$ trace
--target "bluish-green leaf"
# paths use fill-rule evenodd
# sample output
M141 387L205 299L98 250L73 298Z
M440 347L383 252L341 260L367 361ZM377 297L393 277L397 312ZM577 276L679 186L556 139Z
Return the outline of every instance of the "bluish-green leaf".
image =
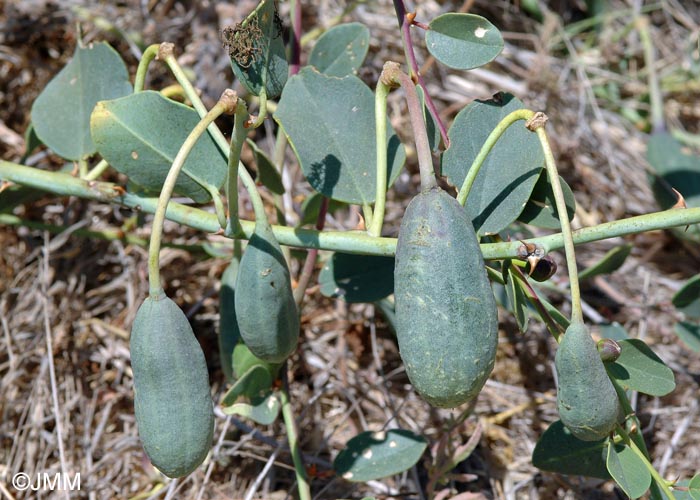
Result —
M561 226L551 186L549 182L547 172L543 169L532 191L531 195L518 219L520 221L537 227L555 230L559 230ZM571 222L575 214L575 199L571 189L561 176L559 178L564 196L568 217Z
M249 370L242 374L229 390L224 396L221 403L223 407L228 407L233 405L239 397L245 396L249 399L253 399L267 393L272 384L272 379L268 370L259 365L254 365Z
M447 13L434 18L430 24L425 36L426 45L429 51L437 60L450 67L463 70L475 68L486 64L495 58L503 50L504 42L498 29L483 17L474 14L454 13Z
M579 475L604 479L609 479L610 475L607 470L604 456L607 439L596 441L582 441L573 436L569 430L558 420L549 426L539 439L533 452L532 461L533 465L541 470L570 475Z
M508 265L507 274L507 282L505 287L508 300L508 307L515 317L518 327L521 332L526 332L529 319L528 303L526 295L522 288L522 284L513 271L511 265Z
M270 374L270 380L273 380L277 377L281 363L271 363L263 360L254 355L250 350L243 342L240 342L234 347L232 356L233 360L233 371L234 377L239 377L255 366L259 366L265 369Z
M313 66L319 71L328 75L341 77L351 74L355 74L364 61L369 47L370 33L368 28L360 23L354 22L339 25L332 28L326 32L318 39L311 52L308 63Z
M154 91L144 91L123 98L100 102L96 105L91 118L92 136L101 155L117 170L128 176L130 180L148 190L159 192L176 155L185 139L200 120L198 114L192 109L169 99ZM190 153L179 176L175 189L177 193L187 196L200 203L205 203L211 199L210 194L202 185L210 185L217 189L221 187L227 175L227 162L208 132L201 136Z
M651 475L644 462L641 458L637 456L631 448L622 444L615 444L609 440L607 454L607 468L610 474L623 491L631 498L635 499L640 497L648 490L651 483Z
M652 350L640 339L619 340L621 350L620 357L614 362L605 364L610 376L617 380L624 389L630 389L654 396L663 396L672 392L675 388L674 374Z
M520 215L531 194L544 163L544 157L537 136L526 129L523 122L515 122L501 137L487 157L476 178L467 200L466 206L478 234L497 233L503 230ZM508 114L525 106L518 99L509 94L500 94L496 100L474 101L459 112L449 130L450 146L442 156L442 172L454 186L461 187L467 172L493 128Z
M230 415L239 415L249 419L261 425L271 425L277 418L281 408L280 400L274 392L270 392L263 396L257 397L250 403L237 403L223 409L224 413Z
M627 332L623 326L616 322L608 324L599 324L598 326L600 333L600 338L608 338L617 341L625 340L629 338L629 336Z
M71 61L51 80L34 102L31 112L33 126L37 135L42 142L62 157L72 160L78 160L94 153L97 149L90 134L90 117L94 107L98 101L117 98L130 94L132 90L127 69L119 54L106 43L102 42L83 47L78 46Z
M32 152L41 145L43 144L37 135L34 125L30 121L30 123L26 130L24 135L25 145L25 150L19 162L19 163L24 164L27 160Z
M610 250L595 264L585 269L579 273L579 279L587 279L599 275L612 273L621 267L631 252L633 245L629 244L624 244Z
M700 352L700 325L694 323L683 321L675 323L674 328L675 332L684 343L687 346L695 352Z
M321 205L325 196L320 193L313 193L302 202L301 210L302 214L299 225L302 226L308 224L316 224ZM333 214L338 210L347 206L345 203L330 199L328 203L327 214Z
M235 284L238 270L239 258L233 257L224 272L221 279L221 287L219 293L219 306L220 316L218 341L219 351L222 369L228 381L233 381L235 378L233 367L233 352L240 339L240 333L237 322L235 310Z
M356 204L372 203L375 199L376 189L376 149L374 99L372 91L358 78L352 75L341 78L326 76L308 67L290 79L284 90L274 117L282 127L299 160L303 173L314 189L333 199ZM387 119L388 177L388 186L396 179L405 159L404 149Z
M425 91L420 85L416 85L416 90L422 107L425 124L429 142L430 149L435 153L440 152L441 134L436 119L430 111L425 103Z
M340 298L349 303L373 302L383 298L393 293L394 285L394 257L386 257L348 254L335 252L325 264L319 275L320 290L323 295L329 297Z
M254 154L257 171L256 181L266 187L272 192L279 195L284 194L285 190L280 173L266 154L253 141L249 140L247 142Z
M687 316L694 318L700 318L700 274L698 274L685 283L681 289L673 296L672 301L673 305Z
M652 189L659 205L664 209L672 207L677 201L676 196L670 188L675 188L683 196L688 207L700 207L700 155L694 155L686 152L680 143L670 134L665 132L652 135L648 142L647 153L647 160L657 174L651 178ZM700 228L696 225L692 225L686 232L682 228L674 233L682 237L691 237L696 239L700 237Z
M387 431L373 432L364 432L356 436L346 443L346 447L339 453L334 462L333 466L336 472L348 481L359 482L364 482L381 478L400 473L415 465L420 458L427 446L425 439L407 430L392 429Z
M281 21L277 15L274 0L265 0L265 3L254 17L249 20L245 27L239 26L233 29L224 30L223 36L228 47L233 71L236 76L251 94L260 95L264 87L268 98L275 98L281 94L288 77L288 66L282 34L282 28Z

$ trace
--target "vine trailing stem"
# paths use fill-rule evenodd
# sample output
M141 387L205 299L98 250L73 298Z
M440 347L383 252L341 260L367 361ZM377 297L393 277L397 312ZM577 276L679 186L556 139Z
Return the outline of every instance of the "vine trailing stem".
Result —
M228 206L228 220L226 227L225 234L238 234L240 231L240 226L238 212L238 188L239 164L242 148L247 134L247 130L244 125L248 119L247 107L244 101L239 98L234 115L234 124L228 158L228 169L226 193Z
M0 160L0 179L34 188L58 195L70 196L117 204L135 209L144 213L156 213L157 198L142 197L132 193L126 193L122 187L114 183L82 180L63 172L51 172ZM283 245L304 248L312 248L358 254L384 256L394 256L397 239L386 237L373 237L362 231L323 231L274 225L272 229L279 243ZM572 232L574 244L581 244L650 231L666 229L700 223L700 207L694 208L675 208L600 224L595 226L578 229ZM518 257L518 247L525 243L540 244L547 252L563 248L564 240L562 233L554 233L550 235L523 240L498 243L486 243L479 245L485 260L499 260ZM215 233L220 229L216 215L200 209L171 201L166 212L167 219L204 232ZM236 238L249 239L254 229L254 221L240 220L242 231Z
M163 225L165 218L168 204L172 195L178 176L189 154L200 136L206 132L208 126L221 114L233 112L237 101L236 93L227 89L222 95L219 101L192 130L180 148L176 156L165 180L158 201L152 225L148 262L149 288L150 297L157 297L162 291L159 269L159 257Z
M158 56L160 44L151 44L144 52L139 62L134 81L134 93L143 91L145 86L145 80L148 68L151 62Z
M510 113L502 119L489 135L469 169L457 196L457 201L464 206L476 178L487 156L500 138L511 125L520 120L529 120L534 116L534 112L527 109L520 109Z

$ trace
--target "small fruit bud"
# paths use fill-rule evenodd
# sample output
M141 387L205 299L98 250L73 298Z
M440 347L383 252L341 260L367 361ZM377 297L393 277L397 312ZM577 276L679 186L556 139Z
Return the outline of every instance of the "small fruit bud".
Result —
M536 261L535 265L530 270L530 276L534 281L542 282L551 278L557 272L557 263L549 256L545 256ZM530 265L532 266L532 258L529 258Z
M611 339L605 338L597 341L597 347L602 361L606 363L615 361L619 358L621 351L620 345L615 341Z

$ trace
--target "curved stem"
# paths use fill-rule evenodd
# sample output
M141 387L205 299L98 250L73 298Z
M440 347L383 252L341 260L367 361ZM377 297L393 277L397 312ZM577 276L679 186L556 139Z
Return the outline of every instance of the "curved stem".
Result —
M291 405L289 394L289 386L286 363L282 368L282 387L280 392L280 396L283 418L291 453L298 485L299 496L300 500L311 500L310 486L308 481L301 451L298 440L298 429Z
M421 190L424 191L436 187L437 183L434 170L427 132L422 111L422 107L413 82L409 76L400 69L398 63L388 62L384 66L380 80L389 85L398 84L404 89L416 146L416 149L420 172L421 184Z
M134 81L134 93L141 92L145 86L145 80L149 64L157 57L160 45L158 44L152 44L144 52L139 62Z
M248 118L247 106L243 100L239 98L236 108L234 119L234 124L228 158L228 168L226 193L228 206L228 223L226 227L226 234L234 235L240 233L240 228L238 212L238 180L240 167L239 167L241 152L247 133L245 125Z
M386 110L388 94L390 90L390 86L385 84L380 76L375 92L375 117L376 139L376 189L374 210L371 225L368 232L373 236L380 236L382 228L385 210L387 186L387 123Z
M256 128L263 124L265 119L267 115L267 96L266 91L264 85L260 92L259 97L259 106L258 115L254 122L249 125L250 128ZM263 77L263 80L266 80L266 73Z
M527 109L520 109L510 113L500 121L487 138L478 154L469 169L457 196L457 201L464 206L474 182L487 156L500 138L511 125L517 121L531 119L535 113Z
M162 292L159 270L159 256L163 225L168 204L172 195L178 176L190 152L195 145L199 137L204 134L209 124L222 114L233 110L237 99L236 94L232 91L226 90L218 102L195 127L190 133L180 148L176 156L165 180L158 201L152 225L148 262L149 288L149 294L154 298Z
M583 318L579 282L571 227L568 217L562 216L560 220L569 277L572 307L571 318L571 323L583 323ZM553 191L556 207L559 214L566 214L567 210L564 196L555 162L544 127L546 116L538 113L532 119L528 120L528 128L534 128L540 141L545 157L545 165Z

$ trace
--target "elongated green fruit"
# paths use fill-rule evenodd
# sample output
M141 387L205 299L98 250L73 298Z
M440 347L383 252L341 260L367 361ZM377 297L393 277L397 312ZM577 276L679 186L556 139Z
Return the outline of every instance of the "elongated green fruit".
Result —
M280 247L269 225L264 223L257 223L241 260L236 283L235 308L240 333L243 340L253 354L262 360L273 363L281 363L295 350L299 336L299 320L291 286L289 271Z
M148 297L138 310L132 329L130 344L135 393L135 413L140 437L145 450L153 464L168 477L179 477L189 474L203 462L210 448L214 429L214 416L205 358L185 315L173 301L162 293L157 297Z
M613 430L620 414L621 409L616 391L606 372L595 343L583 323L572 323L567 329L555 355L555 364L558 385L557 394L557 407L562 422L576 438L586 441L593 441L603 439Z
M416 389L430 404L440 407L455 407L475 397L483 386L494 366L498 335L496 303L488 280L478 242L472 223L463 207L453 198L439 188L432 188L417 195L408 205L399 232L396 255L395 276L396 325L399 348L409 379Z
M222 369L228 381L233 381L236 377L233 368L233 352L236 345L241 338L235 311L235 284L237 277L239 263L238 259L234 257L224 272L221 279L221 286L219 294L219 305L220 317L218 341Z

